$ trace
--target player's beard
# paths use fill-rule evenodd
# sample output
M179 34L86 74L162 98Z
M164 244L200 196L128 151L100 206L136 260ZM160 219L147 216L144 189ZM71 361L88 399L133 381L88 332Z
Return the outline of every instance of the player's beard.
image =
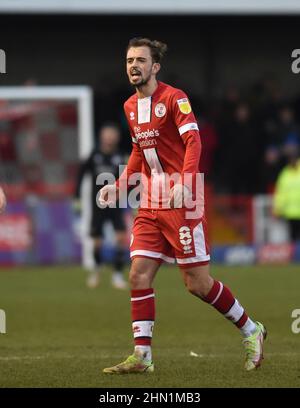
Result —
M139 82L134 83L130 81L130 84L137 89L139 89L144 86L147 85L151 78L151 71L144 79L142 76L142 74L140 79Z

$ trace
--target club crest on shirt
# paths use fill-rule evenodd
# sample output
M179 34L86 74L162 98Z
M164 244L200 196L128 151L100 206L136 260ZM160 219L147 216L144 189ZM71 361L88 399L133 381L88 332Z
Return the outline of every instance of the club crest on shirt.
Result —
M163 117L166 113L166 106L162 103L158 103L155 107L155 115L160 118L161 117Z
M181 112L184 114L188 114L192 111L191 106L187 98L183 98L178 100L177 99L177 103Z

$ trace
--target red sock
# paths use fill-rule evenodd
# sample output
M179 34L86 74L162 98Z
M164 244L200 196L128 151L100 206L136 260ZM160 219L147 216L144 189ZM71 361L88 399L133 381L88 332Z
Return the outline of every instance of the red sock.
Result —
M238 328L242 328L248 320L248 317L244 309L240 304L234 297L230 290L220 282L214 281L213 286L208 294L204 299L204 301L210 304L221 313L228 319L232 321Z
M131 305L132 325L134 340L135 345L142 345L151 346L152 335L155 317L155 299L154 290L151 288L148 289L134 290L131 291Z

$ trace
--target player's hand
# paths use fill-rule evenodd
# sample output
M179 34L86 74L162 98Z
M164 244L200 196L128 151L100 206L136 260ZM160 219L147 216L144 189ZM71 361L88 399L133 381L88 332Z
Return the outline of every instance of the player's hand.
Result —
M107 185L101 188L97 195L97 205L101 208L105 208L109 206L111 206L115 204L118 198L118 190L117 185L113 184L111 185Z
M169 204L170 208L182 208L184 204L184 203L188 203L188 201L192 199L192 194L188 187L184 185L180 184L175 184L172 189L171 188L170 195Z
M0 213L4 212L6 207L6 198L4 192L0 186Z

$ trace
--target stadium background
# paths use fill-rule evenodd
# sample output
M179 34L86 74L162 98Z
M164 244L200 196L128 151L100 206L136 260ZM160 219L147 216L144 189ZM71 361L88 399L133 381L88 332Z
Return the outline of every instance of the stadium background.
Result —
M266 376L250 381L243 376L238 383L230 379L224 383L209 372L203 384L207 386L293 386L298 383L296 377L296 361L299 355L289 353L295 338L288 334L291 310L297 307L297 288L299 284L297 268L288 264L300 261L300 246L289 242L285 223L272 216L272 192L277 175L284 164L283 159L270 168L264 157L268 146L292 135L299 141L300 107L300 76L291 72L291 52L299 46L299 10L287 13L288 8L275 10L270 6L267 12L253 6L249 13L226 7L203 12L190 13L146 12L101 12L60 10L55 12L44 12L32 1L33 8L20 11L0 7L0 48L6 51L6 74L0 74L0 87L21 86L28 91L43 86L88 86L93 94L93 135L104 121L116 120L122 128L122 150L130 152L130 144L122 109L123 102L131 93L125 73L124 52L129 38L142 35L163 40L170 46L159 79L185 90L190 97L202 130L203 150L203 167L207 181L207 206L213 262L227 265L278 264L287 266L271 267L254 266L238 269L216 269L216 274L227 278L246 298L257 314L267 305L265 312L273 326L280 327L273 346L281 343L281 367L288 367L286 380L275 376L270 365ZM111 346L121 355L125 350L119 348L120 336L109 345L109 339L114 330L105 319L103 355L98 354L99 338L82 320L78 328L91 336L90 351L84 347L85 336L74 341L75 333L68 318L78 313L78 306L68 309L70 304L79 300L86 310L79 313L93 325L97 309L102 308L113 294L104 280L105 292L89 294L83 289L84 279L80 265L82 257L81 239L77 229L78 217L72 210L73 191L80 158L78 123L78 110L75 102L46 100L36 103L19 100L17 105L0 97L0 182L8 196L7 212L0 217L0 258L2 286L0 307L11 312L11 328L19 331L21 318L18 312L23 306L25 315L33 317L29 324L31 336L22 325L21 334L28 336L26 354L38 360L40 355L55 355L55 346L62 361L69 361L85 348L85 357L77 363L84 364L94 355L100 359L111 357ZM32 366L18 367L20 373L17 380L12 373L16 368L12 359L4 368L7 378L1 386L83 386L99 385L94 378L69 380L70 371L63 377L54 378L55 367L51 367L53 378L37 377ZM256 306L251 303L251 291L257 286L248 273L259 274L259 281L267 296L258 295ZM12 337L12 344L6 337L6 349L22 361L22 341ZM285 128L280 112L286 108L295 116ZM188 347L198 348L197 340L187 336L182 342ZM121 295L116 300L115 313L125 306L126 299ZM56 341L54 334L45 339L51 327L64 338L63 342ZM104 254L110 259L112 237L108 236ZM168 300L170 306L180 292L176 285ZM50 313L59 314L62 307L66 307L59 321L51 320ZM277 280L273 292L268 292L270 275ZM178 386L175 380L164 383L160 378L156 385ZM11 295L22 297L23 289L26 302L14 302ZM163 348L172 340L163 330ZM230 361L225 361L222 377L227 377ZM160 279L163 288L168 294L168 283L163 275ZM279 298L282 303L283 310L276 315L275 310ZM191 375L182 385L197 385ZM203 335L202 341L210 352L210 340ZM193 303L184 298L181 303L188 308ZM289 272L290 277L280 289L280 283ZM125 213L129 226L131 221L131 213ZM213 366L217 371L215 359L210 355ZM225 350L231 355L230 346L226 343ZM117 385L128 386L122 379ZM120 331L126 334L125 322ZM72 351L64 355L71 344ZM225 343L230 341L226 332ZM105 386L114 386L111 381Z

